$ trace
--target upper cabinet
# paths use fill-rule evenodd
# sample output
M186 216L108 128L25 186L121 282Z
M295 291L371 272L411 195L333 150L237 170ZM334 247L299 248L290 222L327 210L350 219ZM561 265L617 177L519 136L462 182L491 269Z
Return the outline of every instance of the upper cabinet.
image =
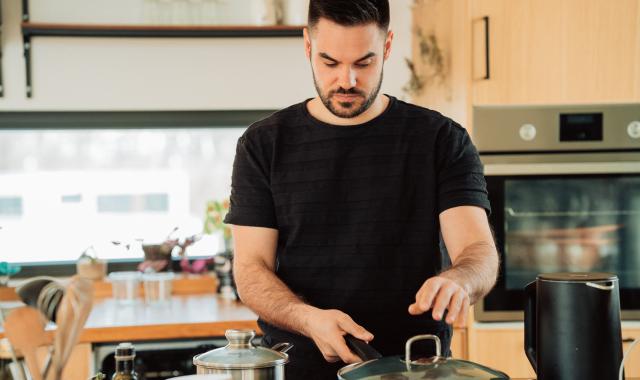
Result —
M471 21L472 92L474 104L527 104L550 103L627 102L640 101L640 0L473 0L469 2Z
M416 103L438 110L471 127L471 108L475 105L608 103L640 102L640 0L431 0L417 0L414 9L413 54L410 66L413 72L411 86L412 98Z

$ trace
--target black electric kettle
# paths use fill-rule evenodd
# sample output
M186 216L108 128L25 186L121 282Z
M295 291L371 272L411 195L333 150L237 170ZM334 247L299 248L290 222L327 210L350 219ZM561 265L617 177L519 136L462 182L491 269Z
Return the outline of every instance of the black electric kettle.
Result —
M605 273L555 273L538 275L536 280L526 286L525 325L525 352L539 380L597 380L618 379L620 366L623 358L618 278L613 274Z

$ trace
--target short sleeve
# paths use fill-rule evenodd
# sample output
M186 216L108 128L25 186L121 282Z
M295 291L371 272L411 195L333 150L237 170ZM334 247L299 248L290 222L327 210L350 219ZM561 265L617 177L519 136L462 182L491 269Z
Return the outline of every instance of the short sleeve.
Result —
M270 184L270 166L264 153L265 147L252 141L246 132L238 141L233 167L230 203L230 209L224 220L226 224L273 228L277 228L274 204Z
M438 183L438 212L440 213L450 208L469 205L484 208L489 215L491 211L486 183L481 162L477 151L465 129L451 120L450 123L442 128L438 135L437 142L437 156L436 160Z

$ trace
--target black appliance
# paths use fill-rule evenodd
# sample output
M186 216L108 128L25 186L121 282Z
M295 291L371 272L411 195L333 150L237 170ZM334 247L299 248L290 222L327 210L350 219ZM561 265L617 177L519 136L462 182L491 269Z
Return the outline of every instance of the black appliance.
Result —
M537 280L526 286L527 298L525 310L525 352L534 369L539 380L587 380L618 379L619 371L623 357L618 279L615 275L604 273L556 273L538 275Z
M616 274L619 280L622 319L640 319L640 104L610 104L605 105L543 106L479 106L474 108L473 138L484 166L492 212L490 217L501 258L501 266L497 285L475 308L475 319L479 321L522 321L525 296L524 287L540 273L567 272L604 272Z

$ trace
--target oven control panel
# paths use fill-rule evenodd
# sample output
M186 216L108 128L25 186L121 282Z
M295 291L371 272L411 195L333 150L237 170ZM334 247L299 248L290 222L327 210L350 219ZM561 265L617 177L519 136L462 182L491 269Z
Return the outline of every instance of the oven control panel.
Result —
M473 112L473 140L480 153L485 153L545 151L575 151L634 149L640 150L640 104L606 104L604 105L570 105L566 106L554 105L544 106L540 105L522 106L475 106Z
M630 123L629 124L627 128L627 132L629 136L630 137L634 139L640 139L640 121L636 120L635 120Z

